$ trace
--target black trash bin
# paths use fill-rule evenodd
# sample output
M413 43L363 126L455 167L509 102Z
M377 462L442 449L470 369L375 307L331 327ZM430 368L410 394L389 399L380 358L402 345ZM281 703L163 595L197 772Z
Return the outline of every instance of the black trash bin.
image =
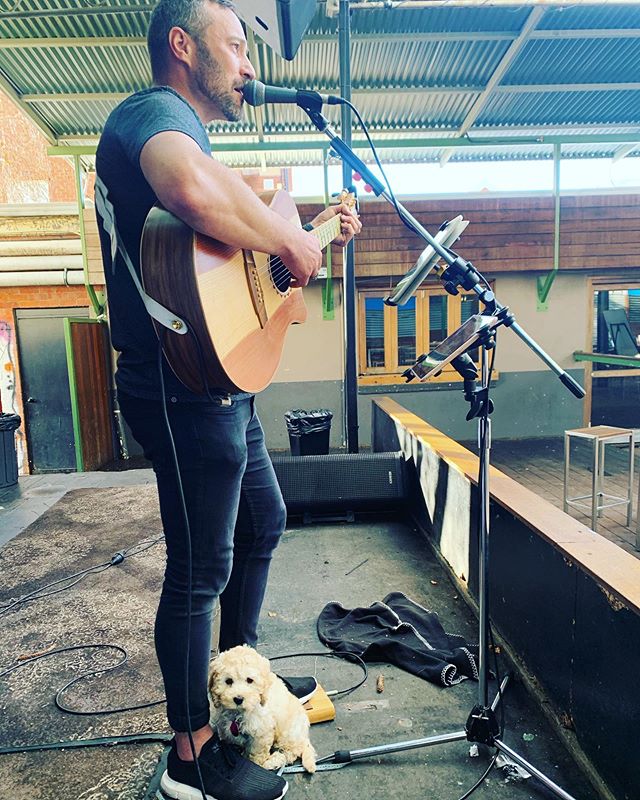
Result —
M333 413L327 409L315 409L308 411L300 409L295 409L286 412L285 417L289 438L291 452L292 456L315 455L324 455L329 453L329 443L331 424Z
M19 415L10 413L0 413L0 489L11 486L17 483L18 477L17 455L15 445L15 430L21 425L21 419Z

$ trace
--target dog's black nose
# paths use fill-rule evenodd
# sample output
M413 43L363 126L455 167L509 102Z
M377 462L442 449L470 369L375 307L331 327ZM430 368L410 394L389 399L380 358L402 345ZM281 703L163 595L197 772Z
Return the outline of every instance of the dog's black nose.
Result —
M243 698L241 697L234 697L233 699L235 704L239 706L240 705L243 703Z

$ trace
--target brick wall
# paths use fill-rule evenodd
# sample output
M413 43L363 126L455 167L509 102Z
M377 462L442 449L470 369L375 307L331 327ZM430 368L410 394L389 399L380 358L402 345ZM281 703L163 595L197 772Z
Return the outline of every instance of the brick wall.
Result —
M22 427L16 432L16 441L20 474L27 474L28 464L24 426L24 414L20 382L19 365L19 355L16 342L15 317L14 309L37 308L83 307L90 306L84 286L27 286L23 287L0 287L0 398L3 412L18 413L23 419Z
M75 202L76 196L73 166L63 158L47 156L48 142L36 126L6 95L0 93L0 184L0 203L39 202Z

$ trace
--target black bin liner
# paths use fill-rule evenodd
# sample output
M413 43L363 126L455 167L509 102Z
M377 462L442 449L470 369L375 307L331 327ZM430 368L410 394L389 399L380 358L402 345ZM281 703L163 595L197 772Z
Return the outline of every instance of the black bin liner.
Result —
M286 411L285 417L289 438L291 454L295 456L306 455L328 455L331 424L333 413L327 409L313 409L309 411L298 409Z
M19 415L11 413L0 413L0 489L16 484L18 479L17 453L15 447L15 430L21 425L21 419Z

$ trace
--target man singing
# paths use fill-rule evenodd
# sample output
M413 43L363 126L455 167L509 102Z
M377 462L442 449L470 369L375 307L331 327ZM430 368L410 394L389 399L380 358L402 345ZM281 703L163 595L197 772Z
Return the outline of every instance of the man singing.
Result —
M180 383L163 360L162 377L171 436L167 430L158 363L158 341L143 302L120 253L125 250L139 275L139 249L144 220L157 201L195 230L232 246L277 255L293 275L293 286L304 286L319 273L322 253L317 238L271 211L235 172L211 158L209 140L204 125L215 119L240 120L243 113L243 85L255 77L241 23L228 0L160 0L152 15L147 38L154 86L131 95L109 115L96 155L97 187L115 221L120 248L113 265L109 225L100 224L113 346L120 351L116 379L120 409L155 470L167 551L166 570L155 625L155 646L165 685L168 721L175 733L161 785L166 795L181 800L201 800L203 790L211 800L277 800L287 791L286 781L243 758L216 738L209 724L207 681L213 606L219 597L221 612L220 650L257 642L257 625L272 555L285 526L286 513L251 395L214 390L208 395L195 395ZM362 228L356 215L345 205L328 208L311 222L315 226L339 213L342 233L334 242L342 247ZM302 700L314 689L314 679L298 679L291 687ZM189 525L185 524L182 499L172 452L175 444ZM189 566L192 572L189 616Z

